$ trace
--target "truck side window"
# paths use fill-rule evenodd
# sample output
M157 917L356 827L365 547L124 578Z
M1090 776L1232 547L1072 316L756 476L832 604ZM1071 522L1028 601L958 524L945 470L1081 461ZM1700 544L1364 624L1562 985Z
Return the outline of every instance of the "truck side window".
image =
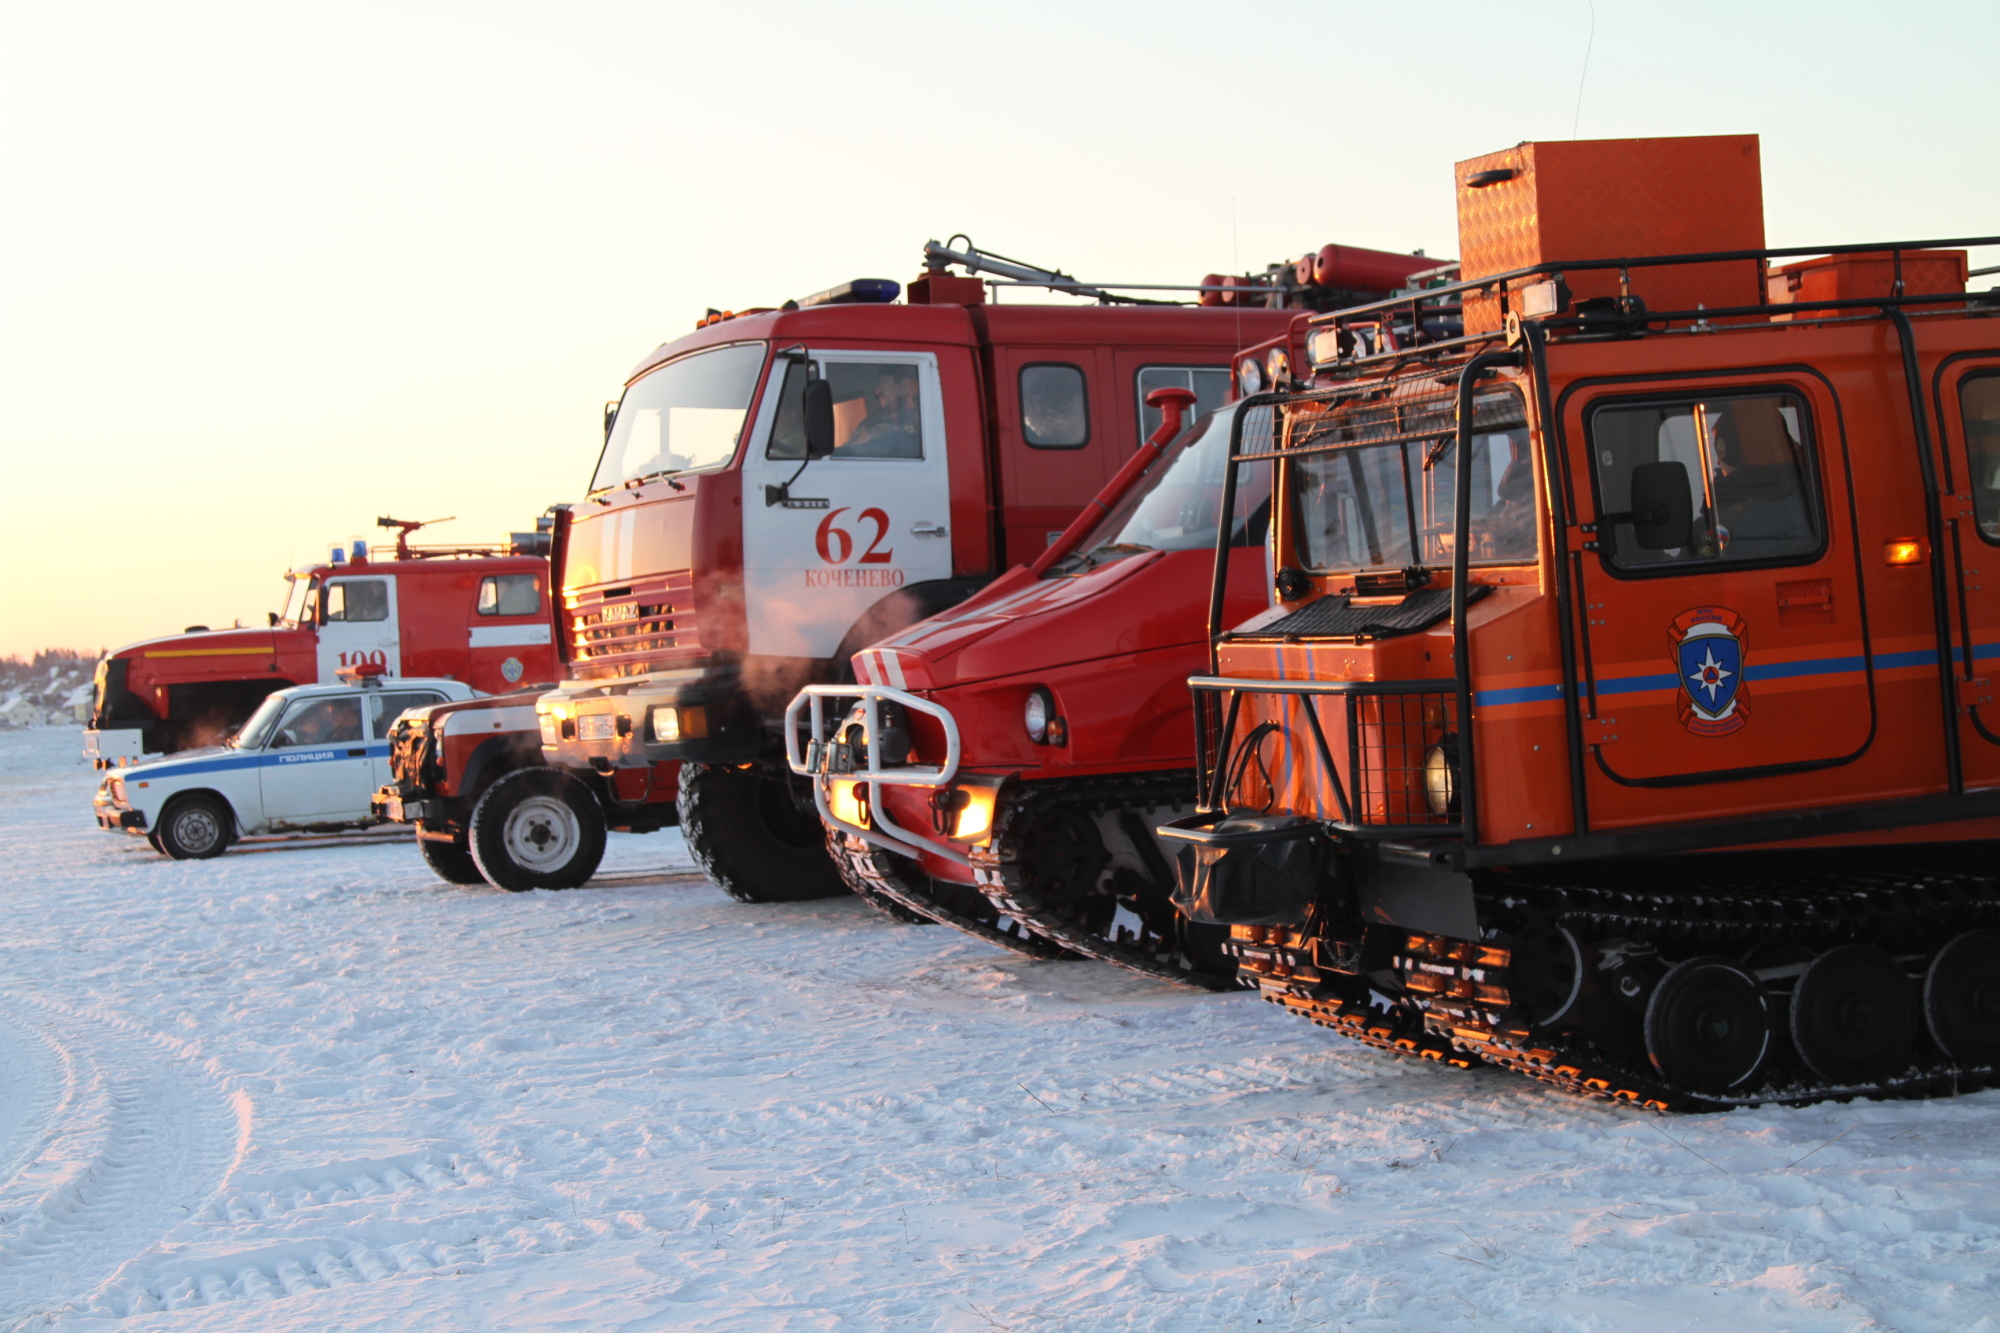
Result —
M1192 420L1222 405L1228 400L1231 386L1231 374L1227 367L1203 366L1145 366L1138 371L1135 378L1140 420L1139 443L1143 443L1159 427L1161 415L1158 409L1146 405L1146 396L1154 390L1164 387L1186 388L1196 393L1197 399L1187 419Z
M1982 536L1989 541L2000 542L2000 373L1989 372L1967 377L1961 384L1959 392L1962 422L1973 488L1975 511Z
M835 426L833 459L921 459L924 452L919 365L908 362L825 361L818 364L818 373L831 384ZM787 367L766 456L772 459L802 459L805 454L803 419L804 366L795 361Z
M362 701L357 695L310 699L294 704L281 723L271 748L279 748L356 743L361 741L363 733L361 715Z
M1672 571L1754 562L1797 562L1812 558L1823 545L1806 403L1797 395L1783 392L1708 396L1596 406L1589 414L1587 432L1594 463L1599 514L1629 516L1603 525L1602 550L1610 564L1620 569ZM1641 550L1633 527L1631 486L1635 468L1654 463L1678 463L1685 472L1693 517L1688 545L1664 550Z
M512 616L537 614L540 609L539 577L530 574L487 576L481 580L476 607L477 614L485 616Z
M1025 442L1032 447L1054 449L1080 448L1088 443L1090 432L1085 374L1079 366L1066 363L1043 363L1024 366L1019 375L1020 409Z
M377 712L373 727L373 737L378 740L386 739L395 720L405 711L412 708L426 707L443 702L442 697L434 692L398 692L375 695Z
M359 580L351 579L328 583L325 596L325 621L346 623L386 621L389 617L386 581L377 579Z

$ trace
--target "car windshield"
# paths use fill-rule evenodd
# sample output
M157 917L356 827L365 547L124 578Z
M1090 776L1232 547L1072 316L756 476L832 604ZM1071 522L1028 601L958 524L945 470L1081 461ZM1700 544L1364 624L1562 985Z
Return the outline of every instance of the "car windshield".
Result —
M1306 568L1318 573L1449 564L1454 546L1455 409L1451 393L1404 396L1399 390L1342 402L1301 404L1289 417L1287 451L1306 451L1291 465L1289 490L1298 521L1299 557ZM1521 397L1511 389L1481 394L1476 402L1471 467L1472 494L1469 560L1473 563L1525 563L1537 556L1535 492Z
M1231 406L1203 415L1171 442L1141 478L1077 546L1076 552L1058 563L1051 572L1057 576L1078 574L1124 556L1147 552L1214 548L1230 437L1237 410ZM1269 514L1270 466L1262 462L1243 465L1235 502L1236 523L1231 543L1240 546L1262 543ZM1261 453L1270 449L1272 418L1269 407L1258 407L1245 422L1240 452Z
M667 473L697 470L726 464L734 455L766 353L764 343L742 343L711 349L669 361L631 384L621 401L590 489L596 491L619 485L624 481Z
M284 608L280 618L282 622L295 627L301 623L307 614L310 595L318 581L306 576L288 575L288 586Z
M263 747L284 708L285 700L276 694L266 697L254 713L226 743L236 748L255 749Z

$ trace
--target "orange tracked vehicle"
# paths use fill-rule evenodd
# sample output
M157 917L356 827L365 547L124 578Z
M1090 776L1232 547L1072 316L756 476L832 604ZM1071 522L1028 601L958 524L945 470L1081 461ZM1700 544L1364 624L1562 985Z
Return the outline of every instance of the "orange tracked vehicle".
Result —
M1499 1063L1575 1090L1673 1108L1978 1087L2000 1064L2000 734L2000 581L1982 574L2000 555L2000 296L1967 294L1967 250L2000 237L1777 250L1765 246L1756 137L1713 138L1530 144L1457 165L1461 280L1426 294L1315 317L1304 373L1262 397L1278 414L1273 444L1234 453L1272 464L1275 606L1215 636L1212 670L1194 679L1204 812L1161 829L1178 844L1178 904L1195 919L1230 925L1233 949L1268 999L1365 1042L1453 1063ZM1221 547L1214 588L1219 611L1232 553Z

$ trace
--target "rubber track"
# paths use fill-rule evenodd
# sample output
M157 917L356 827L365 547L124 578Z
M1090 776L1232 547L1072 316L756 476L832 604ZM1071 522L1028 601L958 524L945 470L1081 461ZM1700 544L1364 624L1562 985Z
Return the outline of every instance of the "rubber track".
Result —
M1740 953L1761 942L1832 944L1873 938L1882 931L1919 932L1932 941L1925 952L1933 953L1956 932L1992 922L2000 913L2000 886L1987 877L1956 873L1887 872L1866 874L1804 876L1782 884L1760 883L1703 887L1679 895L1561 886L1533 886L1481 905L1504 916L1535 907L1583 938L1629 932L1654 944L1677 944ZM1737 1094L1695 1093L1662 1082L1653 1071L1607 1059L1577 1039L1543 1045L1497 1028L1488 1043L1460 1038L1454 1043L1494 1063L1581 1095L1635 1103L1660 1110L1702 1110L1766 1104L1799 1105L1835 1098L1953 1095L1988 1085L1999 1071L1990 1066L1959 1066L1935 1054L1898 1074L1870 1084L1767 1083Z
M845 882L869 904L894 919L934 921L952 926L1001 947L1040 960L1059 960L1075 956L1052 942L1023 929L1016 920L1012 931L958 913L933 900L928 893L908 880L901 867L914 864L849 835L830 834L827 847Z
M1148 931L1135 946L1089 932L1066 921L1033 891L1019 862L1022 849L1033 840L1035 819L1059 806L1127 809L1142 813L1165 807L1192 807L1196 779L1190 771L1037 782L1003 790L1004 808L996 814L994 833L986 847L973 849L971 857L978 885L999 910L1077 954L1112 964L1143 975L1209 991L1238 990L1238 982L1195 971L1175 940L1164 940Z

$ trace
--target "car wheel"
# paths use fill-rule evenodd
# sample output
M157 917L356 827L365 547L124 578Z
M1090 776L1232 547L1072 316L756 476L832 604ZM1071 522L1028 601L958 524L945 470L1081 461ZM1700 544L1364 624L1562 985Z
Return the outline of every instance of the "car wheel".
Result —
M484 882L484 877L468 848L453 842L437 841L419 837L418 846L425 863L441 879L453 885L470 885Z
M608 824L594 795L581 781L555 768L531 767L507 775L492 784L476 803L470 820L469 845L472 857L485 881L508 891L576 888L587 882L603 858Z
M208 859L220 855L234 838L235 821L229 807L216 797L191 794L177 799L163 813L157 832L158 847L172 859Z

